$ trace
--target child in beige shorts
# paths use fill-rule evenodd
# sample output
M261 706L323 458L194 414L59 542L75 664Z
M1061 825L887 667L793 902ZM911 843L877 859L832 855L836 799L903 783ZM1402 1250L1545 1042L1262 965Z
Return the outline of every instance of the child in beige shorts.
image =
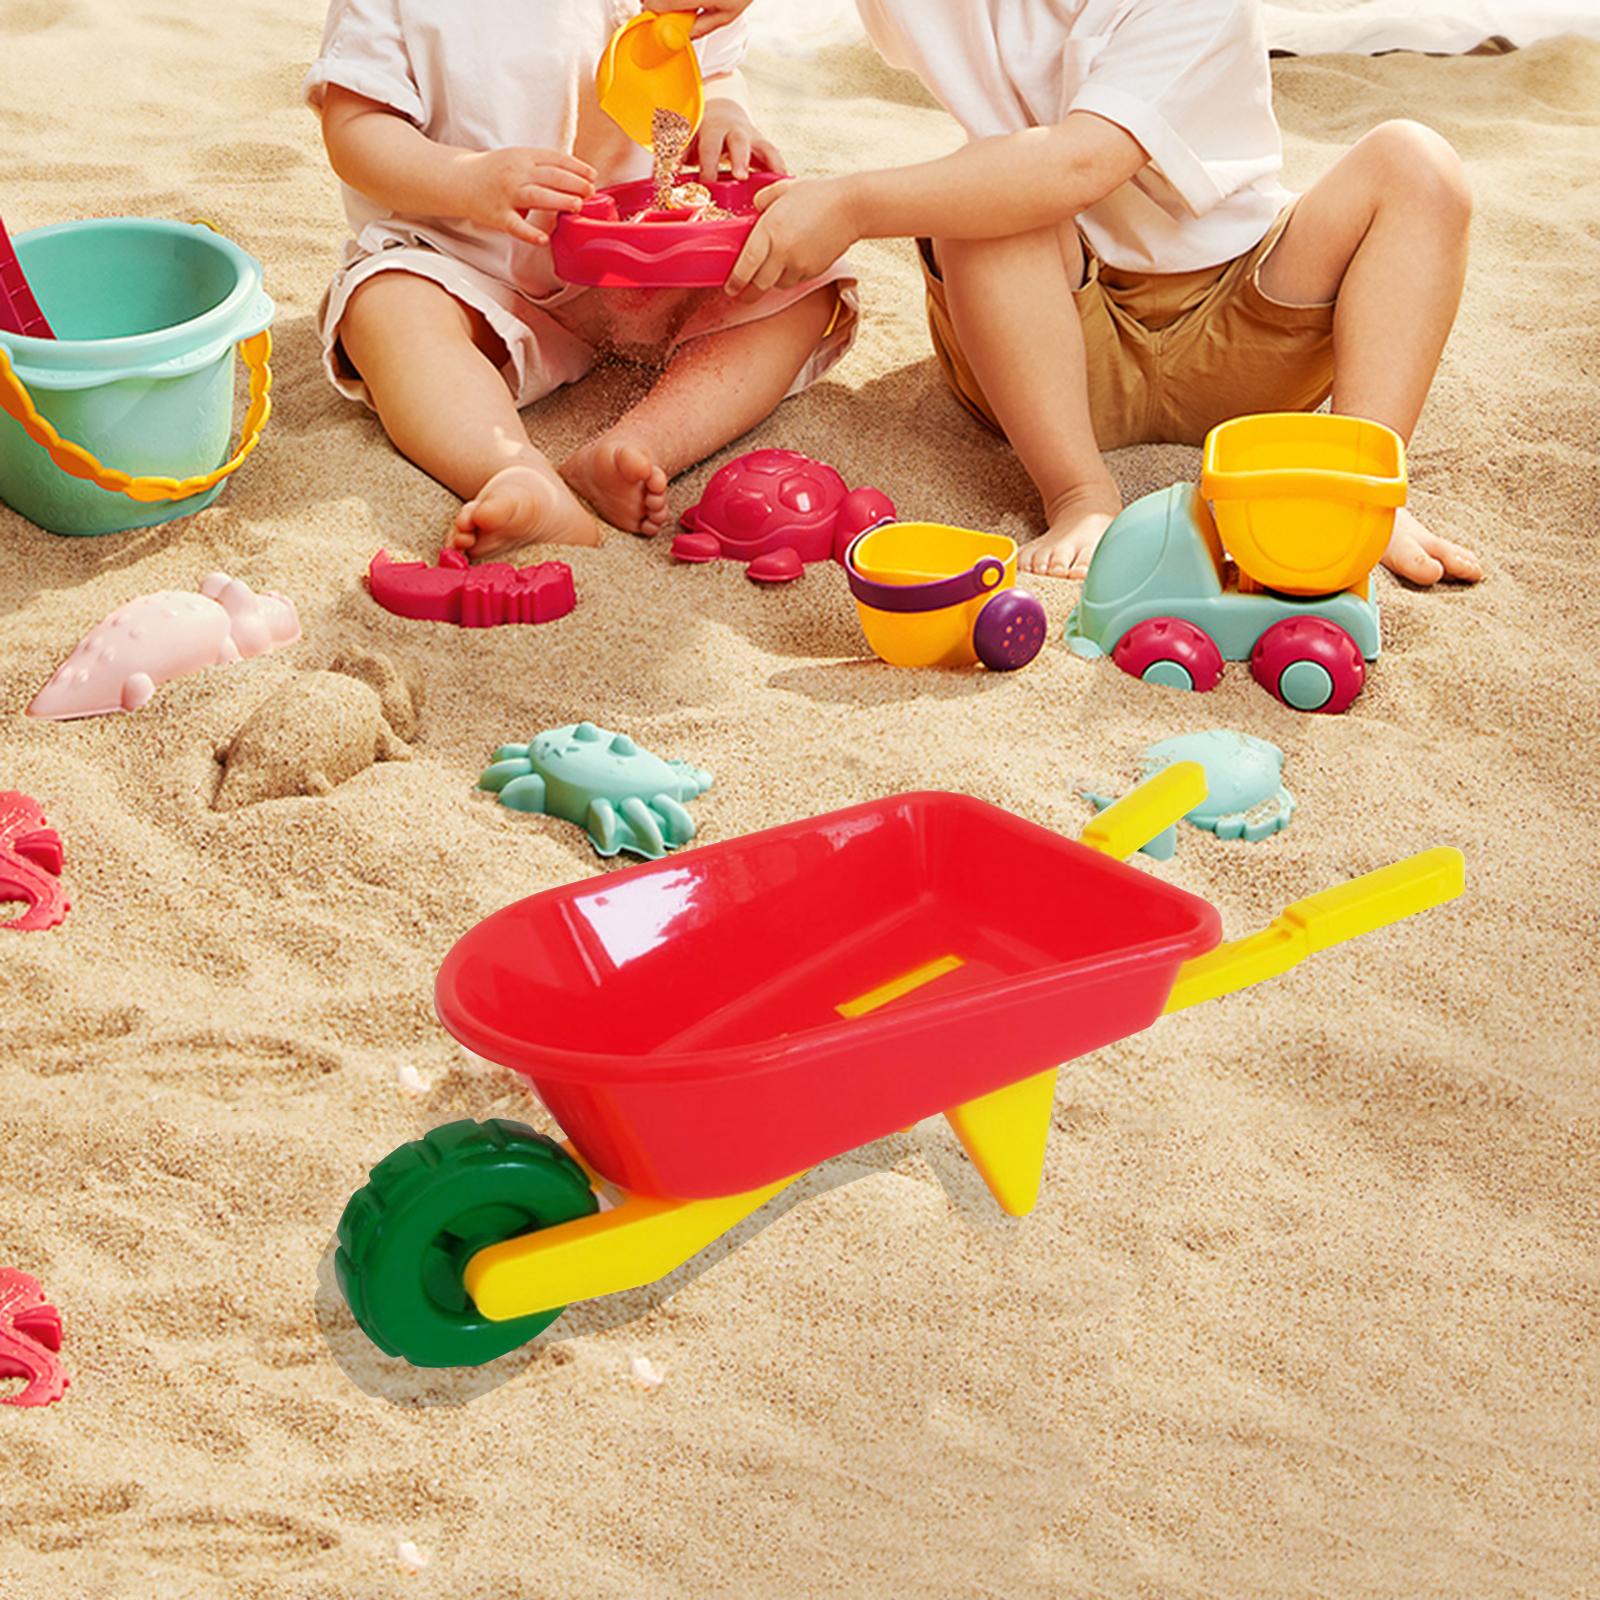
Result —
M640 8L631 0L334 0L305 94L319 113L354 235L323 306L321 324L328 373L343 394L373 405L396 447L465 500L451 542L476 557L528 540L597 544L595 512L615 527L652 535L666 525L668 479L756 426L785 398L816 382L849 348L856 322L855 282L843 262L828 262L808 279L758 303L734 304L717 291L584 291L560 282L548 244L559 213L577 210L597 187L648 176L650 158L600 111L592 78L610 34ZM659 373L647 397L565 460L555 464L531 442L518 410L585 375L602 355L639 362ZM700 45L708 104L697 147L701 167L714 171L724 156L741 178L756 164L781 171L777 152L753 127L737 70L745 42L740 22Z
M1453 322L1464 279L1470 199L1459 159L1441 137L1411 122L1388 122L1367 135L1300 198L1280 186L1281 148L1258 0L857 0L872 39L889 64L914 71L969 133L969 144L952 156L912 167L776 186L763 196L764 215L726 287L744 299L789 289L863 237L917 236L922 242L933 337L948 379L970 411L1008 437L1040 493L1047 531L1023 550L1024 569L1079 578L1122 499L1099 451L1141 441L1198 443L1213 424L1238 413L1318 407L1375 419L1410 439ZM1401 510L1385 562L1417 584L1482 576L1477 558ZM751 0L723 0L706 24L736 19Z

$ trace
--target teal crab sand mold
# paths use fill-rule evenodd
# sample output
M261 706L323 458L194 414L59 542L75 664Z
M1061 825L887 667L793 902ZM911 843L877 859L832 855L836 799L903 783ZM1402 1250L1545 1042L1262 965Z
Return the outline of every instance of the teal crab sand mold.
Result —
M559 817L585 829L598 855L609 859L625 851L653 861L696 837L696 824L684 806L711 788L712 775L683 761L667 761L639 748L629 736L582 722L538 734L529 744L502 746L479 781L479 788L499 794L500 803L516 811Z
M1141 780L1171 765L1189 760L1204 767L1209 795L1182 819L1223 839L1259 842L1289 827L1297 803L1281 782L1284 754L1277 746L1253 736L1223 729L1215 730L1170 738L1147 748L1141 755ZM1171 859L1176 850L1177 832L1174 824L1143 847L1143 852L1158 860ZM1112 803L1112 798L1085 791L1084 795L1099 811Z

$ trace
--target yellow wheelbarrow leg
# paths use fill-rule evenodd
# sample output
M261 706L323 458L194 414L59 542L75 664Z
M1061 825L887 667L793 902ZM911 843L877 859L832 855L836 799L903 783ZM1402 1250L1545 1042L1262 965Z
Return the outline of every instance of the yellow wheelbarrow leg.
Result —
M1054 1068L949 1110L945 1116L1002 1210L1015 1217L1028 1214L1037 1202L1059 1068Z
M463 1272L465 1285L479 1311L491 1321L503 1321L640 1287L665 1277L792 1183L799 1174L753 1191L709 1200L678 1200L628 1195L616 1208L490 1246L474 1255ZM566 1151L587 1168L570 1144Z
M1059 1068L1052 1069L949 1110L946 1118L999 1205L1010 1215L1027 1215L1037 1202ZM1182 762L1161 770L1093 819L1080 835L1080 842L1115 859L1126 859L1202 803L1208 792L1204 768L1196 762Z
M1290 905L1265 931L1228 943L1182 966L1166 1007L1168 1013L1252 986L1287 970L1310 955L1457 898L1465 887L1464 858L1459 850L1438 847Z

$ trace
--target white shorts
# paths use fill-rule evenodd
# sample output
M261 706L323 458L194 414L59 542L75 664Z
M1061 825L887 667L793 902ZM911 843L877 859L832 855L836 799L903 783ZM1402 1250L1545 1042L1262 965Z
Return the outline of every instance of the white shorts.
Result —
M426 246L399 246L368 254L353 242L323 301L320 318L325 367L334 386L348 398L371 405L367 389L345 354L338 334L354 290L381 272L402 271L436 282L462 304L482 314L506 348L507 360L501 372L519 407L526 407L590 373L599 354L592 344L562 324L558 309L565 296L542 302L527 297L511 285L471 265ZM825 284L834 284L839 301L834 317L788 392L791 397L810 387L840 360L853 343L858 323L857 280L843 261L820 279L745 304L710 292L673 339L668 353L694 339L775 316Z

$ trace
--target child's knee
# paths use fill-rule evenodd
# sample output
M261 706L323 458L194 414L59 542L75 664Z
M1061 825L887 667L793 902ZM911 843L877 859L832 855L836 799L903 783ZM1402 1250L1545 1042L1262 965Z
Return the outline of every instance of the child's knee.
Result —
M1440 134L1420 123L1403 118L1381 124L1361 140L1361 147L1377 167L1382 198L1403 198L1407 207L1425 206L1431 214L1465 224L1472 214L1472 193L1463 162L1449 142Z
M982 273L1010 276L1020 269L1042 263L1061 266L1075 287L1083 278L1085 264L1081 243L1074 225L1053 226L1021 234L988 238L936 240L935 259L941 275L947 280Z
M340 321L340 337L348 349L354 347L372 348L373 343L393 339L403 329L413 334L430 328L471 337L471 321L464 307L440 285L410 273L387 271L375 274L358 285L351 294Z

